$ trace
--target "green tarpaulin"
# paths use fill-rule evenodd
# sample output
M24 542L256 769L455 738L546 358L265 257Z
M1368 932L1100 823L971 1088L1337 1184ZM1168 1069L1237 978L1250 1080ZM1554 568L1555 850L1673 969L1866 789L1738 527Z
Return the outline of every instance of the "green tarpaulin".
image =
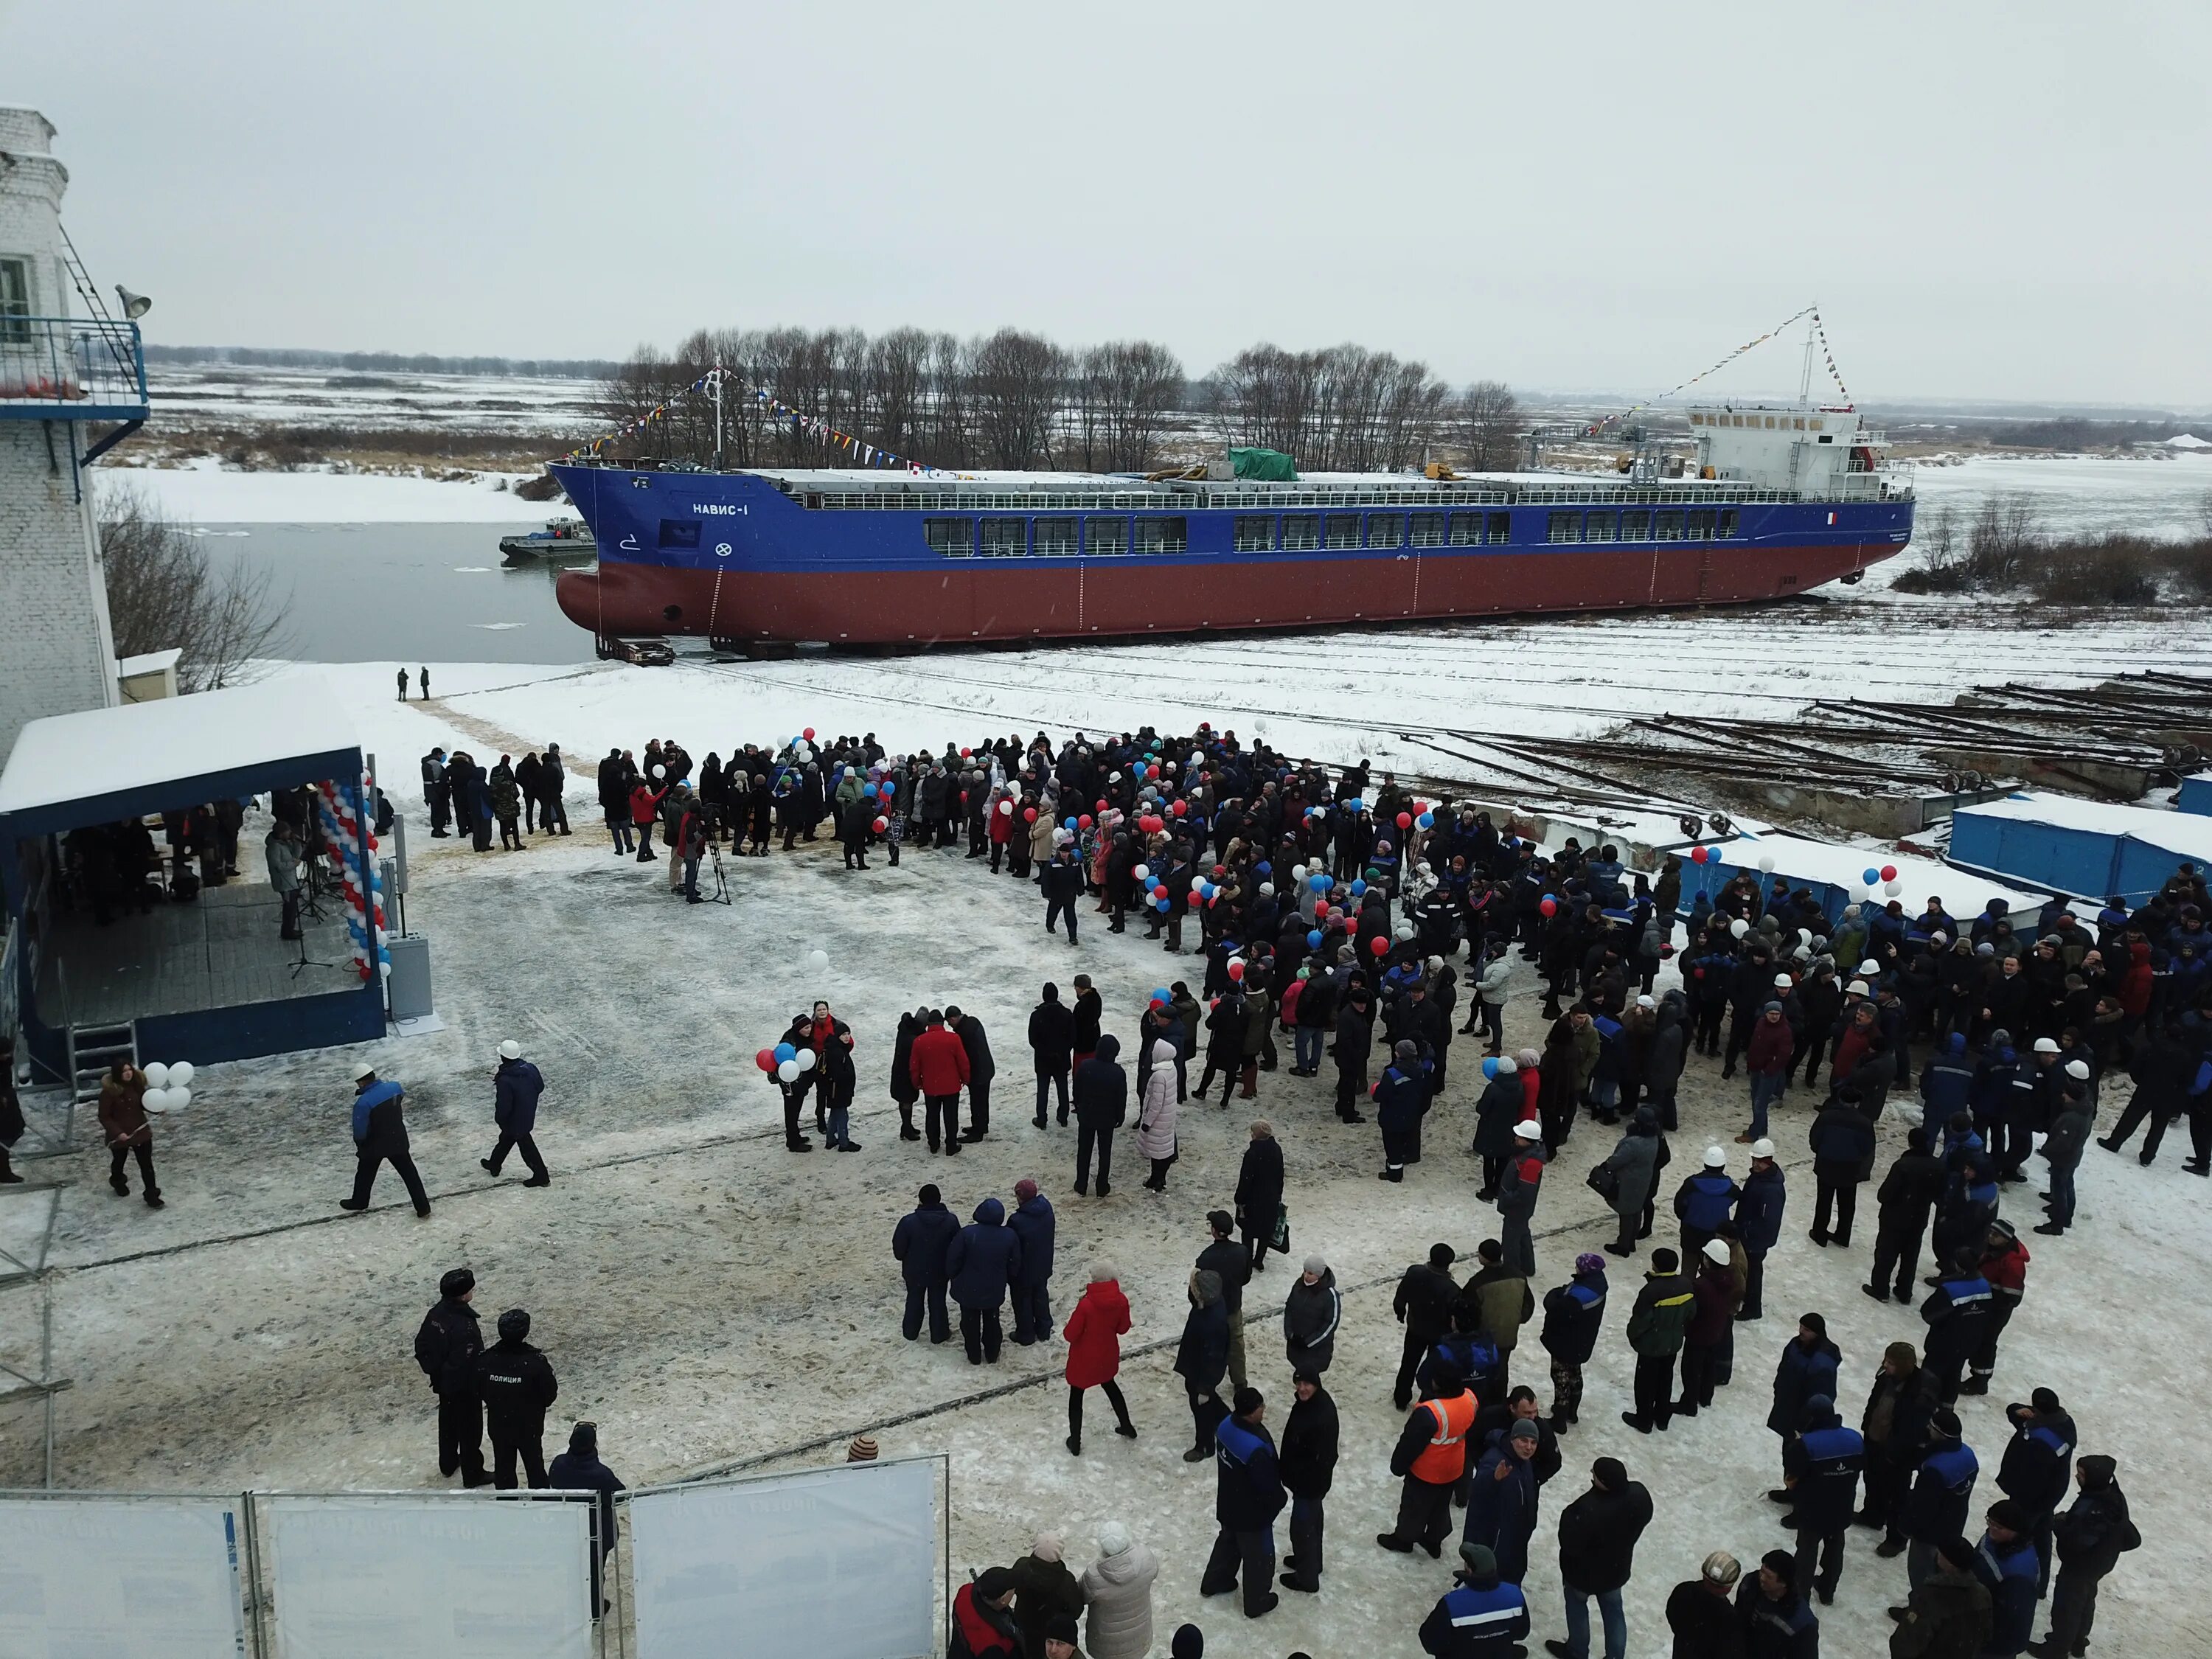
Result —
M1235 478L1269 482L1295 482L1297 475L1292 456L1271 449L1255 447L1231 447L1229 452Z

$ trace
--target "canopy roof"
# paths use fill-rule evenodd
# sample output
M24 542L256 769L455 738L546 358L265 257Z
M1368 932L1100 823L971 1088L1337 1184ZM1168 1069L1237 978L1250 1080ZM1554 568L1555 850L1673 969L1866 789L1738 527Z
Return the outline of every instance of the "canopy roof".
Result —
M360 742L348 717L324 684L313 677L288 677L281 681L44 718L25 726L0 776L0 817L14 836L56 832L227 797L238 797L325 779L357 778L362 765Z

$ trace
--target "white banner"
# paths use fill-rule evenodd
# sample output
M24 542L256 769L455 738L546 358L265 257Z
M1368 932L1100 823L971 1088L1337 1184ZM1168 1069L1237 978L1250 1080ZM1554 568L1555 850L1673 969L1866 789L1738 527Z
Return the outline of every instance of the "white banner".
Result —
M807 1659L933 1659L940 1645L935 1608L939 1565L935 1464L921 1461L647 1492L629 1502L639 1659L726 1659L732 1653L807 1656Z
M592 1644L588 1583L591 1505L585 1502L298 1497L268 1500L277 1650L286 1659L586 1659Z
M244 1645L237 1556L240 1533L235 1507L216 1500L84 1498L0 1500L0 1654L13 1659L237 1659Z

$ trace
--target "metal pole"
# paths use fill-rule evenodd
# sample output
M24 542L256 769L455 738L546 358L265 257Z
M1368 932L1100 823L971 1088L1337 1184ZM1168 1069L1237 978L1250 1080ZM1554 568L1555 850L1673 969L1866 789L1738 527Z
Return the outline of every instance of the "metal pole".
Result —
M42 1344L40 1380L46 1389L44 1407L45 1460L45 1487L51 1492L55 1486L55 1391L52 1385L51 1286L42 1275L40 1284L42 1305Z
M715 415L715 470L719 472L724 469L724 437L723 376L720 369L714 372L711 383Z

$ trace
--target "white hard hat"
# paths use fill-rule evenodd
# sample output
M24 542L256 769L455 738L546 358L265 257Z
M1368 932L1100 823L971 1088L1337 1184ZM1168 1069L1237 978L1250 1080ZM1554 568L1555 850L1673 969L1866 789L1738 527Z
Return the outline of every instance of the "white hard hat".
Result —
M1775 1155L1775 1144L1771 1139L1763 1137L1752 1142L1750 1149L1751 1156L1754 1158L1771 1159Z
M356 1070L353 1075L353 1080L357 1082L365 1080L375 1075L375 1066L372 1063L364 1062Z
M1708 1146L1704 1154L1703 1163L1706 1168L1720 1168L1725 1166L1726 1154L1721 1147L1716 1145Z
M1708 1240L1703 1248L1703 1255L1710 1261L1721 1265L1726 1265L1731 1257L1728 1243L1718 1237Z
M2033 1046L2033 1052L2038 1054L2057 1054L2060 1050L2055 1040L2048 1036L2037 1038Z
M520 1044L510 1038L499 1044L499 1053L501 1058L507 1060L520 1060L522 1051Z
M1542 1134L1540 1124L1533 1119L1522 1121L1516 1126L1515 1133L1517 1138L1528 1140L1540 1140Z
M1794 988L1794 981L1788 973L1780 973L1774 975L1773 985L1778 988L1788 989Z
M2087 1080L2090 1073L2090 1068L2085 1060L2076 1059L2068 1062L2063 1069L2069 1076L2078 1080Z

